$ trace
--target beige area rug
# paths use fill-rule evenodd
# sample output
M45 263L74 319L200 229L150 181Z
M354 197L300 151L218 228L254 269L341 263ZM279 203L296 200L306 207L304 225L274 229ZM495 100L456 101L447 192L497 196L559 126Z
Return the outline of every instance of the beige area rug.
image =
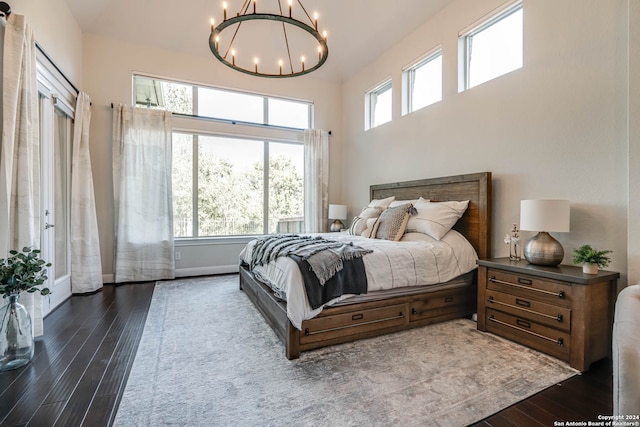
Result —
M290 361L285 358L283 346L243 292L238 289L238 275L160 282L156 286L143 335L115 421L116 426L404 426L466 426L578 373L563 362L490 334L478 332L473 321L462 319L356 342L303 353L299 359Z

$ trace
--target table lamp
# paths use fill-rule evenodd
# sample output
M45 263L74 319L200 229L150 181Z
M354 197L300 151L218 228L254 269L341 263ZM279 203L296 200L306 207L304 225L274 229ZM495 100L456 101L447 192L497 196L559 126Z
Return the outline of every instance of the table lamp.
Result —
M568 232L570 228L570 202L566 200L521 200L520 225L521 230L535 231L539 232L535 236L528 240L523 249L523 255L528 262L536 265L555 266L561 263L564 257L564 250L561 244L548 233L551 232Z
M328 218L334 220L330 226L330 232L336 232L340 231L345 228L345 227L341 220L347 220L347 205L340 205L330 204L329 207Z

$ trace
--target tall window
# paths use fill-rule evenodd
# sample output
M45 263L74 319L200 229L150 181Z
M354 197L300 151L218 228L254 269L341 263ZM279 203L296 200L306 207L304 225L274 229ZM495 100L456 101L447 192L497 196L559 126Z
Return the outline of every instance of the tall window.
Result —
M389 79L366 93L365 98L365 113L367 117L365 119L365 129L369 129L391 121L392 117L392 81Z
M193 130L175 130L173 137L173 178L174 234L176 238L186 238L253 235L290 231L302 231L304 196L304 152L300 130L311 127L312 103L155 79L142 76L133 76L137 104L151 107L166 108L181 115L187 122L194 121ZM195 116L209 118L234 124L232 132L203 131L203 123ZM291 138L269 138L268 131L272 126L284 129Z
M523 63L523 14L522 1L520 0L497 12L490 18L475 26L470 30L461 32L460 37L461 47L464 51L465 63L463 79L461 89L468 89L522 67Z
M405 101L404 114L409 113L439 101L442 99L442 49L436 51L415 63L405 68L403 72L404 91Z

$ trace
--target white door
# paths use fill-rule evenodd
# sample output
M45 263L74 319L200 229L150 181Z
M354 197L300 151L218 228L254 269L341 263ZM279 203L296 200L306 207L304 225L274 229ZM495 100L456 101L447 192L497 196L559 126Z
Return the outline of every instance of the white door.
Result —
M70 265L69 224L70 155L72 139L72 119L68 114L56 105L56 98L48 93L40 92L41 150L41 242L42 258L53 265L48 268L48 279L45 285L51 290L51 294L43 299L43 315L47 314L71 295Z

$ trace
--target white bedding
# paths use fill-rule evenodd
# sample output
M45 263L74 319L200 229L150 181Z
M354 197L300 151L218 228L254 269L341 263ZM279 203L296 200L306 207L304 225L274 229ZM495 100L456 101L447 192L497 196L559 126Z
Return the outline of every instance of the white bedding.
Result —
M375 251L363 257L368 283L368 292L404 287L431 285L448 281L476 268L477 254L469 242L457 231L451 230L439 241L421 233L406 233L400 242L368 238L341 233L325 233L320 236L329 239L353 244ZM282 298L287 301L287 315L296 328L301 329L302 321L315 317L322 311L323 307L313 310L308 302L301 274L296 263L288 257L281 257L266 265L254 268L253 273L258 279L267 284ZM249 265L254 241L248 243L239 256ZM334 304L353 295L344 295L329 302L325 306Z

